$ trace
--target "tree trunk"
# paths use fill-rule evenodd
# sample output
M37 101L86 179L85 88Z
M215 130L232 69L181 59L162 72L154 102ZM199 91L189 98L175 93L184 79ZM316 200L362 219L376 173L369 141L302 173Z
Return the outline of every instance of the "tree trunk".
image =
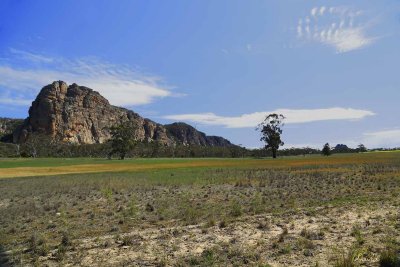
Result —
M21 157L20 149L20 145L18 143L16 146L16 151L17 157Z
M273 158L276 158L277 156L277 149L273 148L272 150Z

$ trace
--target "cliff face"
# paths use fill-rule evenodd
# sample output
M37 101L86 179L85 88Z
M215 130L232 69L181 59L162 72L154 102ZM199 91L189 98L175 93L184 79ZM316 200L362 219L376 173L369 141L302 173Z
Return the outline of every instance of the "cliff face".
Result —
M168 136L177 143L181 143L185 145L191 145L212 146L233 146L228 140L221 137L215 136L207 136L202 132L198 131L193 127L185 123L180 122L166 125L163 126L167 129Z
M12 141L12 134L15 129L20 125L22 124L23 120L21 119L1 118L0 119L0 141Z
M2 118L0 118L0 136L3 135L12 133L18 125L20 125L23 121L24 120L20 119Z
M13 133L13 141L17 143L25 142L31 133L41 133L49 136L57 140L73 143L82 144L105 143L110 137L110 133L109 128L120 123L131 123L138 127L137 134L137 138L141 140L156 140L166 144L170 143L165 130L162 126L144 118L133 112L126 109L113 106L109 104L108 100L103 97L97 92L89 88L73 84L69 86L62 81L58 81L44 87L35 100L29 110L29 116L19 128Z
M224 146L231 145L229 141L220 137L208 137L203 133L199 132L192 127L182 123L173 124L165 126L156 123L148 119L143 118L136 113L126 109L110 105L107 99L106 99L97 92L89 88L75 84L69 86L64 82L58 81L44 87L33 102L29 110L29 116L13 133L13 143L22 143L26 141L32 133L39 133L49 136L55 140L78 144L84 144L103 143L110 139L110 127L123 123L133 124L137 127L137 139L145 141L156 141L168 145L179 143L194 145Z

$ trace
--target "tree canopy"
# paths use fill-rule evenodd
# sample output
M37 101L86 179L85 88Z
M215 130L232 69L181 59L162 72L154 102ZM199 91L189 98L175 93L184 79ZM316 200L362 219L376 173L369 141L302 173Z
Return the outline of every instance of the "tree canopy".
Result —
M357 151L360 152L367 152L368 151L364 144L359 144L357 148Z
M328 156L331 155L331 148L329 144L330 143L327 143L323 146L322 153L324 156Z
M131 124L124 123L117 125L110 128L111 138L110 140L111 144L111 151L109 154L109 158L114 154L118 154L120 159L123 160L128 152L134 148L137 143L136 137L136 133L137 127Z
M263 122L259 124L257 128L261 133L262 136L259 141L265 141L265 149L271 149L273 158L276 158L277 154L277 150L278 150L280 146L285 145L281 138L282 130L283 125L284 127L284 121L285 117L281 114L272 113L268 115Z

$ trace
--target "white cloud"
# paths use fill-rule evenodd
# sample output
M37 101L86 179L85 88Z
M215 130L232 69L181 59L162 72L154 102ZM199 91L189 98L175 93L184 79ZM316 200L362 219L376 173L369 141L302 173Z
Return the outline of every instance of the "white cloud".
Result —
M32 101L32 100L20 98L15 98L1 97L0 100L0 104L12 105L17 106L23 106L30 105Z
M297 28L297 33L298 37L302 37L303 35L303 30L301 26L299 25Z
M264 112L257 112L233 117L223 116L219 116L213 113L188 114L172 115L164 116L163 118L171 120L186 121L198 123L206 125L217 125L229 128L245 128L257 126L269 113L276 113L283 114L286 118L285 123L289 124L292 123L305 123L318 121L335 120L354 120L361 119L365 117L375 115L372 111L347 108L343 108L335 107L337 108L315 109L299 109L295 110L291 109L279 109L274 111Z
M0 85L2 89L0 92L1 103L9 103L12 99L15 103L27 103L28 100L23 100L16 98L10 98L10 95L21 94L22 93L29 97L34 97L39 90L44 86L56 80L62 80L70 84L73 83L89 87L99 92L109 100L111 104L126 106L147 104L152 102L159 98L180 95L172 93L170 87L165 86L160 78L143 74L128 67L123 65L116 65L105 62L95 58L84 58L73 60L69 60L61 58L53 58L13 49L11 49L12 54L25 63L24 67L16 67L11 64L0 64Z
M324 6L320 7L320 8L319 12L321 16L323 16L326 9L326 8L327 7Z
M360 10L354 11L344 7L328 7L323 6L319 7L313 7L310 12L311 14L311 19L307 15L304 19L306 23L301 23L303 19L299 19L296 30L298 38L306 41L322 43L332 47L339 53L347 52L365 47L373 43L378 38L368 36L367 33L368 25L370 25L369 21L362 17L363 12ZM313 34L311 34L311 27L313 30Z
M30 61L37 62L44 62L46 63L53 62L54 59L52 58L37 54L32 53L25 51L20 50L13 48L9 48L10 52L23 58Z
M370 148L385 147L400 147L400 129L390 129L392 130L387 130L372 132L364 133L361 144L362 143L366 145L366 146Z
M316 16L316 15L318 11L318 7L313 7L315 8L312 8L310 12L312 16Z
M376 148L387 148L400 147L400 129L398 128L396 129L392 129L369 132L362 133L358 138L348 139L337 139L330 143L331 145L335 144L339 144L339 143L348 145L349 147L356 148L360 144L364 144L366 147L371 149ZM323 143L321 143L313 147L322 147Z

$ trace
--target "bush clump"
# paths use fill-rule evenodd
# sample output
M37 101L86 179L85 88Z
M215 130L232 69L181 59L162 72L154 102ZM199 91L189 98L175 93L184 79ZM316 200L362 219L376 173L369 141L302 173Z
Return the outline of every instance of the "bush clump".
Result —
M400 251L399 251L395 248L391 247L387 247L380 253L379 264L380 267L400 267Z

